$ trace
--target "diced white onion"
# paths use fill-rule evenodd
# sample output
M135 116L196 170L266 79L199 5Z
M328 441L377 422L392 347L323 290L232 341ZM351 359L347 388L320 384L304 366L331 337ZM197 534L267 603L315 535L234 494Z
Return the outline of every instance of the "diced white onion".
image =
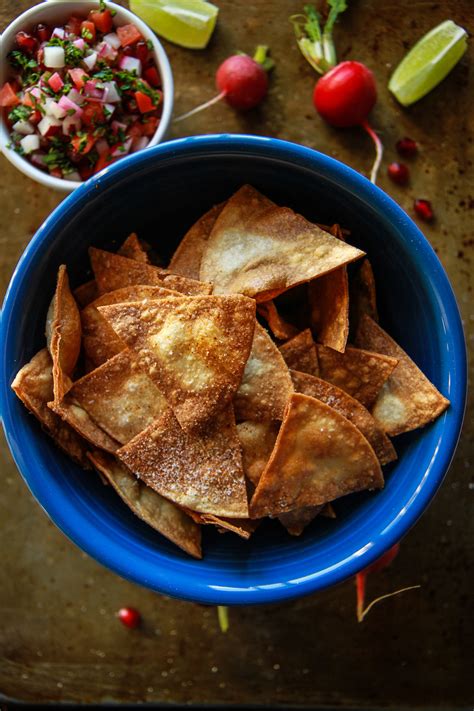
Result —
M118 91L116 83L114 81L104 82L104 101L111 103L117 103L121 101L120 95Z
M75 181L77 182L81 182L82 178L81 177L77 171L72 171L72 172L65 174L64 177L67 180Z
M133 153L144 149L148 146L149 142L149 140L146 136L143 136L139 137L133 138L131 152Z
M107 34L103 37L104 41L108 44L114 49L119 49L121 45L121 41L116 33L111 33Z
M38 134L28 135L21 139L20 144L26 155L34 151L39 149L40 145L40 140Z
M131 72L136 71L137 76L141 76L142 69L142 65L141 61L137 58L125 55L121 59L119 63L120 68L126 71L130 71Z
M13 130L17 133L24 135L28 135L33 134L35 130L32 124L28 121L22 120L18 120L13 126Z
M47 112L50 115L57 119L61 119L65 117L66 115L66 110L62 107L56 102L55 103L54 101L49 104Z
M62 125L60 121L50 116L45 116L47 117L42 118L37 127L42 136L45 136L52 127L58 126Z
M52 46L48 46L44 48L44 63L46 67L51 68L61 68L65 66L65 53L63 47Z
M97 52L93 52L87 56L83 58L83 62L90 71L95 65L97 60Z

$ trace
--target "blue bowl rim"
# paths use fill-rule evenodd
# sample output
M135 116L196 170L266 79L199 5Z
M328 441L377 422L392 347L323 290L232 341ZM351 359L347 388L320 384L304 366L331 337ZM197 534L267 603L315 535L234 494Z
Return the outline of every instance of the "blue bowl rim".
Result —
M455 296L445 271L428 241L408 215L385 193L353 169L326 155L307 147L278 139L240 134L217 134L182 138L167 142L130 156L111 166L81 185L61 202L42 224L27 246L16 267L5 296L0 327L1 350L0 363L1 380L0 409L6 438L16 465L34 497L62 532L81 549L122 577L169 596L209 604L235 605L276 602L305 595L343 581L371 563L402 538L424 512L442 482L452 460L461 431L466 402L467 380L466 347L461 319ZM26 451L17 445L15 419L8 403L10 383L6 381L9 374L5 357L8 325L14 314L15 300L25 271L39 250L54 241L56 227L100 188L106 188L133 170L161 157L169 158L188 150L211 154L253 151L265 157L271 157L324 169L326 177L357 192L359 196L387 214L403 229L405 236L420 249L425 263L443 296L443 304L454 343L453 368L455 379L451 395L459 405L456 416L449 420L442 435L443 447L438 447L414 497L405 504L405 515L392 522L387 531L369 547L365 546L337 564L307 576L296 585L293 580L274 588L243 586L239 588L225 589L194 582L191 576L181 572L172 580L159 571L149 571L147 563L135 555L132 561L125 561L119 544L109 541L70 505L66 496L62 501L52 499L44 482L31 468Z

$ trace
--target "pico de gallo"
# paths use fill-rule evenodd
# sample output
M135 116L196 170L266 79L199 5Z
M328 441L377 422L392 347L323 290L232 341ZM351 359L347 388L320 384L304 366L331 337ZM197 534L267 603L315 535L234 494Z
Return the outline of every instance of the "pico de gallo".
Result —
M76 181L85 180L111 163L130 153L145 148L159 125L163 101L160 75L153 56L152 47L133 23L114 28L113 11L100 1L97 10L93 10L85 17L71 16L64 26L54 27L39 23L31 32L21 31L16 34L16 47L7 55L12 69L11 77L0 90L0 106L4 107L10 134L9 147L38 167L56 177Z

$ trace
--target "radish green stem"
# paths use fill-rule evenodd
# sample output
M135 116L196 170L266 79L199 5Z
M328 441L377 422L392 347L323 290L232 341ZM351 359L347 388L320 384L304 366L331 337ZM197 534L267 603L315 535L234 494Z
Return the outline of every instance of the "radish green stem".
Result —
M218 620L220 629L222 633L226 633L229 629L229 625L228 608L225 606L217 606Z
M181 115L175 118L173 122L174 123L180 122L197 113L217 103L221 100L226 96L226 92L222 90L222 92L208 101Z
M378 136L369 124L367 120L366 120L361 123L361 127L366 131L371 138L374 143L376 151L376 156L371 170L370 177L370 181L375 185L378 171L380 166L383 154L383 146Z
M261 64L265 71L270 71L274 66L274 61L270 58L268 56L269 47L265 45L257 45L253 58L257 63Z

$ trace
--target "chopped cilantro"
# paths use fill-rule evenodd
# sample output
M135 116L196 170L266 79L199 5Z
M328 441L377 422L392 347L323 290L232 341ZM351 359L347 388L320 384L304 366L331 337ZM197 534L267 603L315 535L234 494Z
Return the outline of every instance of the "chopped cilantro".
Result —
M44 162L50 169L59 168L65 173L74 171L74 167L71 163L65 151L65 145L58 139L50 141L52 144L44 158Z
M22 105L18 105L10 111L8 115L8 119L13 123L15 123L18 121L24 121L28 119L32 112L32 107Z
M23 86L28 86L35 83L39 80L39 73L35 71L38 67L37 62L20 51L16 50L12 50L8 55L9 63L16 69L21 71L21 80Z
M87 158L89 162L91 165L95 165L99 157L99 156L98 152L94 149L87 154Z
M62 39L57 37L53 37L48 41L47 46L59 46L63 48L65 53L65 59L66 65L75 67L79 66L84 56L84 52L74 45L71 41Z
M105 82L112 81L114 78L114 73L110 67L107 66L105 67L99 71L93 74L93 79L98 79Z
M146 45L149 51L153 50L153 45L152 41L148 39L147 41L146 39Z

